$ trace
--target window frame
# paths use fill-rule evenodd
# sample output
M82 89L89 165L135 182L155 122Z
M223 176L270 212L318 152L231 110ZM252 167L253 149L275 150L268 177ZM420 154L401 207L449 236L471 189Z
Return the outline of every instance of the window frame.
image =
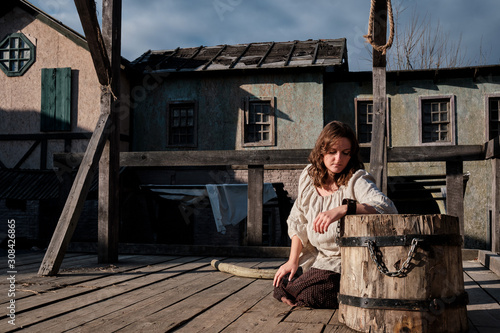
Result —
M10 64L11 61L22 61L18 58L11 60L10 53L13 51L10 47L5 49L0 48L0 52L9 52L9 58L7 59L0 58L0 69L9 77L15 77L24 75L31 66L35 61L36 57L36 46L22 33L18 32L16 33L12 33L4 37L0 42L0 46L8 41L9 45L12 38L19 38L25 43L26 47L20 48L21 47L16 48L18 54L19 50L29 50L30 54L29 58L25 58L21 59L26 63L21 67L18 66L18 70L14 71L10 69L5 67L2 63L6 61Z
M360 147L371 147L371 139L369 143L361 143L359 140L359 128L358 123L359 117L358 112L359 114L358 102L371 102L373 110L373 97L354 97L355 119L355 131ZM388 96L386 99L386 125L387 141L388 145L390 145L391 136L390 135L390 99ZM372 136L373 134L373 125L372 127Z
M166 144L167 148L197 148L198 146L198 102L194 100L178 100L174 101L170 101L167 103L166 116ZM184 105L189 105L190 103L193 107L193 143L179 144L175 144L170 142L171 127L170 128L171 123L170 116L172 111L175 106Z
M275 146L276 138L276 124L275 126L276 119L275 115L276 97L243 97L241 103L240 113L241 135L241 147L266 147ZM269 102L270 107L269 118L270 129L269 130L269 140L256 142L246 142L246 128L248 116L250 109L250 104L256 102Z
M487 142L491 140L490 135L490 100L493 99L500 98L500 93L491 93L489 94L485 94L485 120L486 118L485 125L485 142ZM499 117L500 119L500 114Z
M355 107L355 123L356 135L360 146L363 147L367 147L371 146L371 140L368 142L361 143L360 140L360 134L359 119L360 121L359 112L360 112L358 103L364 103L371 102L372 106L372 113L373 111L373 98L361 98L357 97L354 99ZM372 129L373 131L373 127L372 125Z
M452 94L445 94L441 95L418 96L418 114L419 136L419 144L425 146L435 146L452 145L456 145L456 122L455 118L456 106L456 96ZM444 142L446 141L423 142L423 108L424 104L434 100L434 101L441 100L448 100L449 104L449 125L448 129L450 137L450 141Z

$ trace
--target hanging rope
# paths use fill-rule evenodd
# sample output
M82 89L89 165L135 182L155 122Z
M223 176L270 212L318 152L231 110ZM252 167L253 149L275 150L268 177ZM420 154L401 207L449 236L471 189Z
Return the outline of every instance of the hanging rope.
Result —
M111 83L107 84L109 85L101 85L101 91L109 93L113 98L113 101L116 101L118 99L114 93L111 87Z
M387 14L389 19L390 33L388 41L385 45L378 45L374 42L373 37L373 25L375 17L375 0L371 0L371 5L368 30L368 34L363 36L367 42L371 44L374 49L380 52L384 55L386 54L386 50L390 48L392 45L394 37L394 24L392 8L391 0L387 0Z

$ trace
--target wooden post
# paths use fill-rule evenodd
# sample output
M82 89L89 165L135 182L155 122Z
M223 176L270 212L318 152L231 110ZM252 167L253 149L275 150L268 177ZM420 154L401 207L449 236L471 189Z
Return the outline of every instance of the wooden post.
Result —
M385 193L387 193L387 163L385 162L386 140L386 56L372 47L373 61L373 76L372 80L373 84L373 116L372 135L370 157L370 172L375 179L377 186ZM375 12L373 26L373 40L378 45L383 45L386 43L387 23L387 2L384 0L375 0Z
M500 159L494 158L492 161L493 176L492 187L492 243L492 247L491 251L496 253L500 252Z
M248 198L247 233L248 245L262 245L262 233L263 211L263 191L264 169L263 165L248 165Z
M111 71L109 57L103 42L103 38L100 30L96 12L95 2L92 0L75 0L75 3L90 51L98 79L101 85L106 86L110 83Z
M463 161L446 161L446 204L447 214L458 217L460 226L460 234L464 237L464 194L463 171Z
M82 211L84 203L92 182L98 163L98 161L104 147L107 133L111 124L109 114L102 114L99 119L95 130L90 141L77 174L53 235L50 243L38 272L39 275L54 275L58 272L71 238L73 234Z
M68 245L73 234L82 211L85 200L89 190L110 130L113 124L110 113L101 113L95 129L89 142L88 146L55 230L50 243L38 272L39 275L53 275L57 274L61 265ZM110 73L110 66L105 47L102 38L96 15L95 2L91 0L75 0L75 4L77 8L97 74L98 79L100 84L106 87L111 82ZM111 95L109 89L106 89L106 93Z
M102 14L102 29L104 42L108 57L111 61L111 86L101 92L101 113L110 115L113 123L99 164L98 227L98 263L104 263L118 262L119 202L119 145L120 141L119 134L119 116L118 103L114 102L120 91L120 57L121 15L121 0L104 0ZM114 95L109 92L110 88Z

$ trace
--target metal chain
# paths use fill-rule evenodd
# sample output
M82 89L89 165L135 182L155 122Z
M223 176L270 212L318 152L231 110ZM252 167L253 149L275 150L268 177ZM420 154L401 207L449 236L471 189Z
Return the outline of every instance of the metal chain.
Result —
M411 260L413 257L418 244L423 239L413 238L411 244L410 250L409 250L407 258L403 264L400 269L394 272L389 272L385 264L381 259L382 253L379 251L377 251L375 242L372 240L366 240L370 254L371 259L376 265L378 270L382 273L388 276L393 277L405 276L407 274L410 264ZM378 252L379 257L378 257L376 252Z
M337 243L338 243L339 239L343 236L344 218L343 216L342 218L338 220L337 224L336 233L334 238L334 242Z

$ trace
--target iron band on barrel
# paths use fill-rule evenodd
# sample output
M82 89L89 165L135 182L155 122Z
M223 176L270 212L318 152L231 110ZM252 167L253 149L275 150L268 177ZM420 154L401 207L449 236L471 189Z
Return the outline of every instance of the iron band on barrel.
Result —
M378 247L397 246L410 246L413 239L416 238L420 239L419 244L422 246L428 245L439 246L461 246L462 242L462 236L453 234L431 235L410 234L408 235L382 236L364 237L342 237L338 240L338 244L342 247L359 247L368 246L368 241L373 241Z
M442 309L443 305L446 308L452 308L464 306L468 303L468 294L464 292L455 296L429 299L430 300L414 300L394 299L372 298L368 298L339 294L338 299L341 304L362 308L373 309L401 310L420 311L429 311Z

